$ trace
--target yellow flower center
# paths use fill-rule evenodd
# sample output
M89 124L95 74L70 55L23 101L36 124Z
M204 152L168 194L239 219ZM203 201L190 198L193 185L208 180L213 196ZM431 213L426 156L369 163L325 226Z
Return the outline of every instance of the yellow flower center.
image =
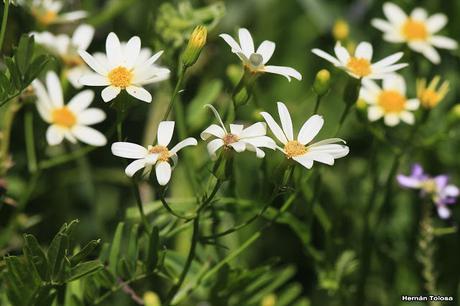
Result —
M428 31L426 26L424 22L414 20L410 18L403 24L402 28L402 32L405 37L409 40L426 40L428 36Z
M431 179L424 181L422 184L422 189L427 193L432 193L436 192L437 188L437 184L436 183L433 179Z
M131 85L131 83L133 75L132 71L127 69L127 68L120 66L111 70L108 74L108 78L111 84L111 85L124 89L129 86Z
M159 145L155 145L157 146L149 146L148 151L153 154L157 154L159 155L157 160L160 161L168 161L171 155L167 147Z
M307 148L296 140L292 140L294 141L289 141L285 144L284 151L288 159L289 158L290 158L298 156L303 155L307 152Z
M440 102L441 98L439 94L434 90L430 89L425 89L427 90L422 91L419 98L421 102L422 105L427 108L432 108L434 107Z
M385 113L398 113L402 112L405 108L406 100L407 99L398 92L394 90L387 90L381 92L378 98L378 103L383 109Z
M347 63L347 67L351 72L359 77L364 77L370 74L372 70L371 69L371 64L368 59L361 58L351 57Z
M58 108L52 111L52 122L62 127L69 128L73 127L76 123L77 119L74 113L66 107L61 107L63 108Z
M33 14L35 16L39 23L46 26L54 22L57 18L57 13L54 11L44 11L46 12L40 11L34 11Z
M238 136L237 136L233 134L230 133L226 134L223 138L224 144L225 146L229 146L229 145L238 141L239 140Z

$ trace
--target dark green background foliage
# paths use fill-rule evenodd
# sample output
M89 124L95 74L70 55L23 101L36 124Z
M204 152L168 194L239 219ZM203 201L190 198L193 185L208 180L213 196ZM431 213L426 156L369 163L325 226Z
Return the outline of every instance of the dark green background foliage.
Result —
M341 305L401 305L400 296L425 294L420 265L416 259L421 202L415 193L398 188L394 179L387 182L394 160L394 148L404 148L410 129L405 123L389 129L380 123L372 124L386 141L379 141L367 128L366 115L353 109L339 135L349 143L350 154L331 167L317 164L309 171L297 165L291 181L261 218L236 232L216 240L201 238L187 278L176 297L180 305L247 306L260 305L269 294L276 294L277 303L272 306ZM333 85L318 111L325 116L325 126L317 139L333 137L344 105L342 95L347 77L309 51L315 47L330 51L335 44L330 30L338 18L350 22L350 41L371 41L376 60L400 50L406 51L403 61L412 65L401 72L407 80L409 96L415 96L415 78L439 75L451 82L451 90L443 102L431 112L427 124L414 136L413 145L396 166L399 172L408 172L411 162L421 162L430 174L449 173L454 183L460 184L459 163L460 128L450 110L459 99L459 51L441 51L442 64L434 66L421 56L399 46L383 42L381 33L369 25L371 18L382 17L382 1L260 0L196 1L112 0L72 0L70 8L81 7L90 12L89 23L97 27L95 38L89 49L90 53L103 50L107 33L113 31L124 41L135 35L141 36L143 45L156 50L165 49L161 63L172 70L172 79L149 88L154 98L151 105L134 100L126 94L117 97L131 105L124 127L124 138L131 142L148 144L153 140L157 122L161 119L176 81L177 59L193 27L200 24L209 26L208 42L197 64L188 71L185 89L179 97L185 108L189 135L195 137L215 119L202 106L210 102L223 112L230 105L232 90L242 71L239 60L217 34L229 33L234 37L239 27L249 28L257 44L266 39L276 42L277 48L270 64L294 67L301 72L304 80L288 82L281 76L265 74L258 79L252 100L238 111L237 119L249 122L261 120L257 113L262 109L274 113L277 101L286 102L293 116L296 131L312 113L316 97L311 88L316 72L322 68L331 69ZM24 109L31 107L32 98L26 97L26 107L18 111L13 125L10 149L13 163L2 179L3 197L15 200L19 206L4 204L0 207L0 289L0 305L33 305L32 300L24 301L36 287L43 306L56 297L67 306L88 305L136 305L129 290L140 296L147 291L154 291L164 300L183 268L190 244L193 222L185 222L169 214L158 200L158 189L153 182L140 182L140 191L151 226L149 234L139 228L140 221L130 180L123 173L124 162L110 154L110 145L89 151L83 146L48 147L45 140L46 126L35 112L34 128L40 171L31 174L27 168L27 155L24 148ZM282 155L271 151L262 162L249 152L236 155L231 181L225 183L211 209L201 221L201 236L208 236L243 223L258 213L265 204L273 188L282 179L276 169ZM460 236L454 228L460 219L460 208L453 206L453 217L447 221L435 220L434 227L448 230L449 234L437 235L432 247L436 249L434 262L440 293L456 297L460 289ZM173 208L183 214L193 212L195 197L181 161L186 158L192 161L198 180L204 189L212 168L204 143L182 155L168 190L168 198ZM443 32L454 39L460 38L460 1L396 1L407 12L420 5L431 13L444 12L450 20ZM12 7L3 51L6 56L14 56L12 46L18 45L20 35L38 29L31 16L19 7ZM104 109L109 116L98 129L107 133L116 121L114 110L100 100L98 87L94 106ZM273 222L269 221L287 201L293 201L289 209ZM61 224L79 219L69 232ZM49 69L60 69L58 60L47 63ZM76 91L69 86L65 97L72 97ZM69 152L89 153L73 159ZM130 281L129 288L123 288L122 281ZM1 107L3 117L9 108ZM64 30L53 25L50 30ZM76 256L82 248L86 254Z

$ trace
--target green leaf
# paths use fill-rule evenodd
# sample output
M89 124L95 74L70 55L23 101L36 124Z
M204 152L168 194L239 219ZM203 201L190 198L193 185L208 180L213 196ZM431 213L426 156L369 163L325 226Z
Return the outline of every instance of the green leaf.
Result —
M33 55L34 45L34 40L33 36L29 36L28 34L23 34L20 39L19 44L17 48L15 56L16 62L20 71L22 75L26 75L26 70L31 60Z
M18 90L18 91L22 89L22 85L21 74L16 64L13 59L14 58L6 57L5 56L4 60L9 72L11 84L14 85L14 89Z
M65 281L68 282L76 280L85 276L88 275L92 274L100 270L104 267L102 263L98 260L92 260L94 261L90 261L82 263L81 263L71 269L70 273L67 277Z
M150 236L146 260L147 264L146 263L147 273L148 273L154 270L157 265L158 260L159 242L159 230L157 226L153 226Z
M51 243L47 253L48 261L49 261L51 278L56 281L58 281L61 279L64 263L65 256L68 249L68 236L60 232L54 238Z
M124 226L124 222L120 222L117 227L115 233L112 243L109 258L109 266L110 270L114 273L116 273L117 263L119 258L122 240Z
M127 260L131 270L135 270L138 257L139 250L138 249L138 237L139 227L136 223L131 229L128 245L127 254Z
M41 72L43 71L47 64L51 61L52 57L51 57L47 55L39 55L34 59L28 67L28 68L25 74L24 79L25 87L29 85L34 79L38 77Z
M76 254L71 257L70 258L71 265L73 266L81 262L82 261L94 251L97 246L99 246L101 240L99 239L97 240L93 240L83 247L83 249L81 250Z
M45 281L50 280L50 276L48 262L45 253L40 246L38 242L34 236L29 234L24 235L25 244L24 249L24 253L27 259L30 263L34 265L39 274L41 279Z

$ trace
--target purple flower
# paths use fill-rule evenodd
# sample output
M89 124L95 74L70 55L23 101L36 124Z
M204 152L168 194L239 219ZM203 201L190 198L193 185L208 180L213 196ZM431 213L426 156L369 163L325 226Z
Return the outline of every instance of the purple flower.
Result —
M433 177L426 174L420 164L414 164L411 170L411 174L407 176L401 174L397 176L397 181L402 187L420 190L422 197L430 196L436 206L439 217L443 219L449 218L451 214L450 210L447 206L456 203L456 198L460 195L460 191L458 187L449 183L449 177L446 175L440 175Z

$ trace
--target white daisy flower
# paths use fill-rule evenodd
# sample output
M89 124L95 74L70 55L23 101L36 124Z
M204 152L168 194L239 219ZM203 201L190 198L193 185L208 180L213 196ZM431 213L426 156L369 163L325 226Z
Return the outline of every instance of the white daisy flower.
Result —
M34 36L35 41L51 51L56 55L60 57L63 62L68 68L66 71L67 77L72 85L76 88L80 88L83 86L78 82L81 76L91 71L82 59L78 53L78 50L86 50L89 46L93 38L95 30L92 26L83 24L76 28L71 38L65 34L55 35L47 31L39 33L34 32L30 34Z
M163 186L167 184L171 177L172 169L178 162L177 152L183 148L189 146L193 146L197 145L197 140L191 137L184 140L175 145L172 149L168 149L168 145L170 144L173 134L175 123L174 121L162 121L159 125L157 135L158 144L154 146L150 145L146 148L137 144L126 142L119 142L113 143L111 147L112 153L116 156L135 160L128 165L125 170L126 175L131 177L141 169L155 166L156 176L159 184Z
M96 54L93 56L83 50L79 50L79 53L82 58L96 73L90 73L85 75L80 78L80 83L89 86L108 86L103 89L101 94L104 101L107 102L115 98L122 90L126 90L128 94L142 101L150 103L152 100L152 95L142 86L167 79L170 73L169 69L163 68L154 64L156 60L160 57L163 51L158 52L149 58L145 58L146 51L141 49L141 41L139 37L134 36L125 44L121 44L116 34L112 32L108 36L106 40L106 55L102 54Z
M339 143L345 143L345 141L339 138L332 138L323 140L316 143L310 143L321 129L324 123L322 116L318 115L311 116L303 125L296 139L294 139L292 120L288 110L284 103L277 102L279 116L281 123L281 128L269 113L265 112L261 112L270 129L274 135L284 146L283 148L277 146L277 149L284 153L287 159L292 159L308 169L310 169L315 161L330 165L334 165L334 160L346 156L349 152L348 146Z
M64 104L63 94L60 82L56 74L50 71L46 76L46 89L40 81L34 80L32 84L38 99L37 104L38 111L43 120L49 124L46 134L46 138L49 145L56 145L61 143L64 138L75 144L77 140L95 146L104 146L107 142L106 138L103 134L89 126L103 121L107 117L102 110L88 107L94 98L94 93L90 90L84 90L73 97L68 104Z
M385 125L392 126L398 125L401 120L408 124L413 124L415 120L414 114L411 111L417 110L420 104L418 99L406 99L406 85L403 77L395 74L386 77L383 81L382 89L374 82L370 80L365 80L363 81L360 93L360 97L370 105L368 109L368 117L370 121L376 121L383 117Z
M428 17L427 11L421 8L415 8L408 17L400 7L392 3L387 2L383 6L383 10L384 14L388 20L376 19L372 19L372 25L384 33L383 39L392 43L407 43L410 48L415 51L423 54L427 59L436 64L440 62L440 57L435 48L447 49L451 50L457 48L457 42L450 38L436 34L447 24L447 17L443 14L438 13Z
M40 24L47 26L53 24L71 22L79 20L87 16L87 12L82 10L65 13L60 13L64 5L64 2L59 0L19 0L18 3L28 8Z
M232 149L239 153L246 150L256 152L256 156L259 158L263 158L266 154L259 148L265 148L276 149L276 144L270 137L266 136L266 125L262 122L255 123L246 128L240 124L230 124L230 133L226 128L220 116L214 107L210 105L206 105L213 111L221 126L213 124L203 131L200 136L203 140L207 140L212 137L216 137L208 143L207 148L212 159L217 160L216 151L222 147L226 150Z
M239 31L239 45L229 34L221 34L220 37L224 39L227 44L232 48L232 52L236 54L242 61L246 68L255 73L262 73L267 72L281 75L285 77L290 81L292 77L298 80L302 79L301 73L291 67L266 65L272 56L276 46L274 42L266 40L262 42L255 52L255 49L253 40L249 31L242 27Z
M363 79L382 79L389 73L396 71L409 65L405 63L394 64L403 57L403 52L399 52L389 56L375 63L372 63L373 49L372 45L367 42L361 42L357 47L353 55L350 55L347 49L340 44L338 41L334 49L336 57L333 56L319 49L313 49L312 52L317 55L327 60L339 68L345 71L354 78Z

